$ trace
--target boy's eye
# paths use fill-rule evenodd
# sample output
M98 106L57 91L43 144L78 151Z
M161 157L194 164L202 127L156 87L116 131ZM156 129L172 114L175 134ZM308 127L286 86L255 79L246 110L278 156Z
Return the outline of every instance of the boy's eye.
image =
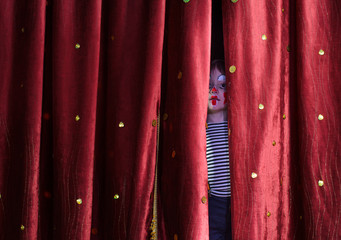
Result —
M221 84L220 88L223 89L227 88L226 87L226 84Z

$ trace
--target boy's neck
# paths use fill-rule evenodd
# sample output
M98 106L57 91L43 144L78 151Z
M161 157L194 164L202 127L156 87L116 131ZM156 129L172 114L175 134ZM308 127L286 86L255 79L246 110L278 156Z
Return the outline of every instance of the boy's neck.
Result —
M227 121L227 110L223 110L225 111L221 111L212 113L208 113L207 116L207 123L218 123L220 122Z

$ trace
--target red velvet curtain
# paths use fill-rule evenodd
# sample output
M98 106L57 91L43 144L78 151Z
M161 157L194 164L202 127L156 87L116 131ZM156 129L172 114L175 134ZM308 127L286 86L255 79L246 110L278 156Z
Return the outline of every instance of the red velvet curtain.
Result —
M158 239L208 239L207 198L207 174L205 154L205 131L211 39L211 1L138 1L77 1L14 0L0 2L0 169L0 239L145 239L157 236L149 230L153 220ZM331 0L321 1L223 1L222 10L225 54L229 99L230 153L232 177L232 211L234 239L340 239L341 191L340 144L341 101L338 94L341 89L340 77L341 62L340 3Z
M224 40L226 63L229 72L230 86L228 95L230 99L229 116L231 131L230 141L231 149L233 235L235 239L340 239L341 187L340 171L341 167L340 139L341 131L341 100L339 96L341 85L339 79L341 75L341 34L339 30L341 22L341 5L338 1L312 1L239 1L235 3L223 1Z

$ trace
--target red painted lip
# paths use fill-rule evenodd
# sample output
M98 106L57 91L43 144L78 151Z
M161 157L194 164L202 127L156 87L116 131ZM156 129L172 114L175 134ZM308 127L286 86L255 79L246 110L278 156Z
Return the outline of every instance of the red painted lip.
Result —
M210 100L216 100L220 101L220 98L219 100L217 96L211 96Z

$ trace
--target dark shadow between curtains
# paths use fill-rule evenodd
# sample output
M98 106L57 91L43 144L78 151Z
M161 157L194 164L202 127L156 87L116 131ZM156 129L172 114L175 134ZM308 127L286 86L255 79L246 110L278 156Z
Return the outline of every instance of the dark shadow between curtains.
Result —
M222 16L222 11L221 0L213 0L212 3L212 22L211 43L211 61L212 61L216 59L224 59L224 46L223 37Z
M215 197L213 194L209 193L209 199L208 203L209 207L209 238L214 239L223 238L227 240L232 239L231 222L231 198L229 194L228 197ZM225 64L224 70L226 77L228 76L227 63L225 57L224 44L222 1L220 0L212 0L212 17L211 40L211 64L210 83L215 71L218 70L216 60L223 60ZM226 180L227 186L232 184L231 178L226 176L231 175L231 171L230 169L226 172L219 170L223 165L213 167L213 172L217 172L213 174L212 170L208 170L209 186L218 180L212 180L217 178L215 174L220 175L222 174L230 180ZM226 126L226 139L219 137L219 144L215 145L206 140L206 145L207 149L211 149L215 148L219 145L221 145L227 141L226 149L231 145L229 139L228 132L229 134L230 124L228 116L226 117L228 123ZM207 134L206 138L209 139L213 137L216 138L223 132L216 133L214 129L217 128L216 122L212 128L212 123L207 118ZM207 154L207 161L208 169L212 169L212 162L218 161L211 154ZM231 166L228 150L225 156L227 159L226 166ZM230 101L226 101L227 105L227 109L226 116L229 110ZM225 93L227 92L226 98L228 98L229 94L225 86ZM229 84L230 79L226 78L226 84ZM221 122L219 122L219 128L222 127ZM218 151L220 151L225 148L220 147ZM229 188L225 189L230 193L231 189L227 190ZM212 192L211 188L208 192ZM215 229L214 232L210 230ZM212 64L214 60L215 64Z

